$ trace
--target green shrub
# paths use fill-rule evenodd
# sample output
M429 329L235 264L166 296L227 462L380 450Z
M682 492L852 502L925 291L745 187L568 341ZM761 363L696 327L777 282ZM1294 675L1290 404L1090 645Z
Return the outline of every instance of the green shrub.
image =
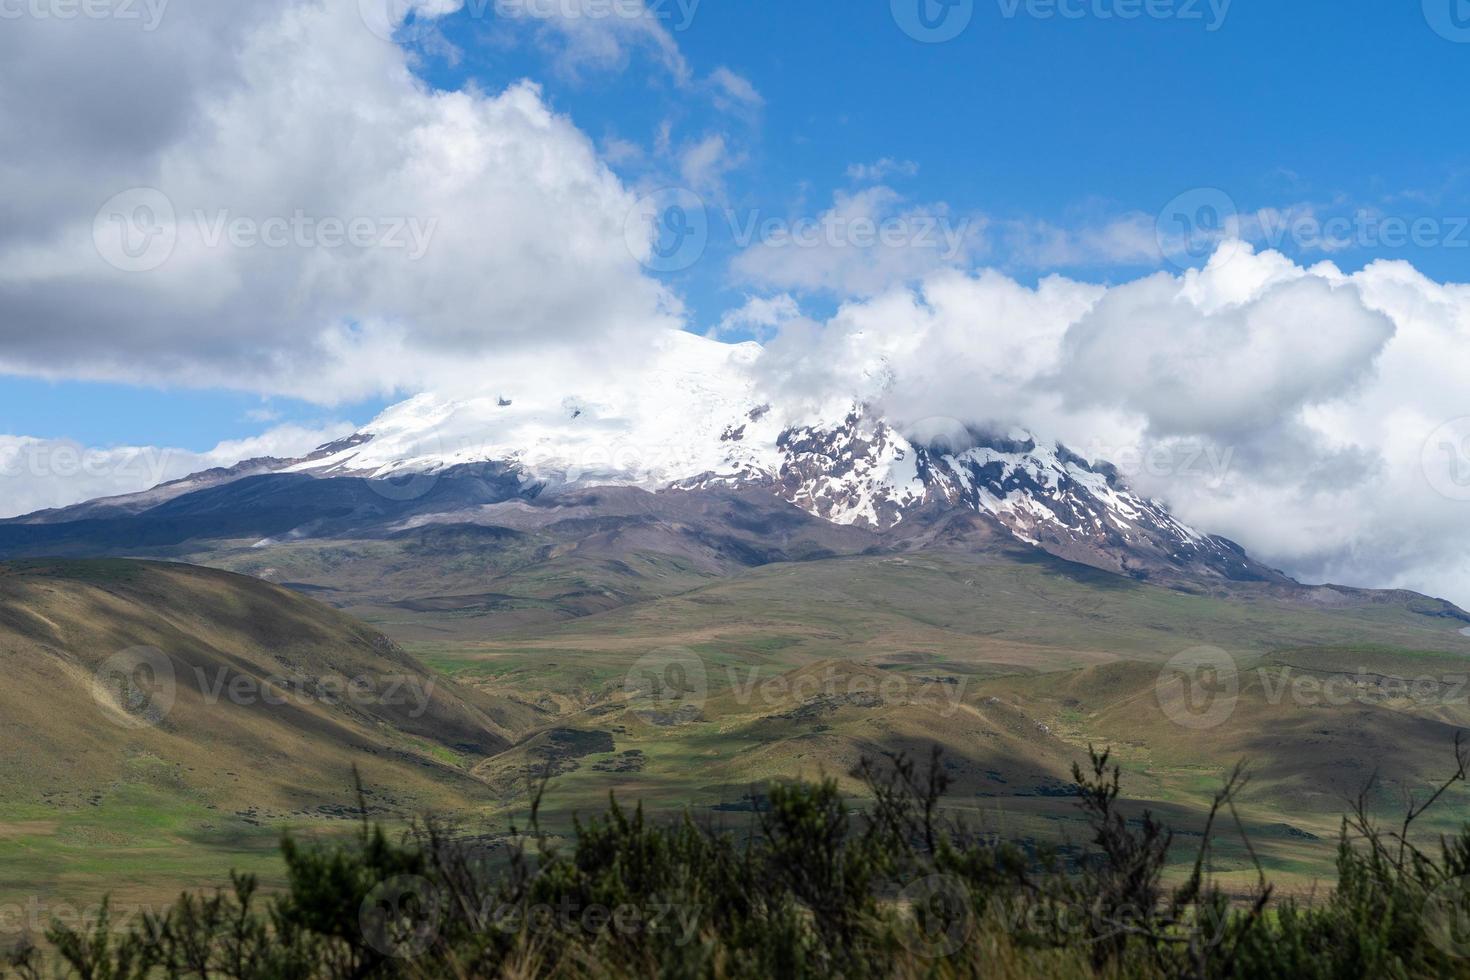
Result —
M1208 880L1210 849L1227 824L1253 855L1234 808L1244 776L1234 772L1216 796L1190 874L1177 886L1164 883L1174 834L1150 815L1128 821L1119 810L1120 772L1102 752L1074 771L1078 802L1091 828L1090 846L1078 853L1033 852L972 834L939 816L947 781L937 751L925 767L901 756L861 767L872 801L856 811L831 783L776 785L743 836L696 823L692 817L658 823L611 800L606 812L578 826L568 845L556 848L539 829L539 796L508 860L484 841L435 820L424 821L398 841L366 822L351 842L321 848L282 843L288 878L284 893L263 899L251 877L238 876L212 896L182 895L170 911L119 934L103 915L89 932L53 925L45 955L30 947L10 954L8 971L27 980L57 975L102 980L154 977L271 980L275 978L586 977L911 977L1470 978L1470 934L1455 931L1470 908L1470 826L1428 854L1411 843L1413 824L1452 784L1465 779L1467 756L1457 742L1455 774L1428 801L1410 807L1401 826L1385 831L1367 816L1366 794L1343 822L1336 890L1315 905L1275 901L1263 872L1249 901L1232 900Z

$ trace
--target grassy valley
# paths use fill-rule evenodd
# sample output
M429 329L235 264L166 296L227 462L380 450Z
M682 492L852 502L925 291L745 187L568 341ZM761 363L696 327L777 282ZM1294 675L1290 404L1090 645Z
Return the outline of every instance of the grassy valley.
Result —
M599 812L611 794L665 815L685 811L734 826L760 816L774 787L794 779L834 778L841 791L863 798L855 769L864 758L942 747L951 787L944 808L1001 839L1069 845L1087 833L1072 796L1071 768L1094 745L1109 745L1128 775L1124 811L1156 810L1188 834L1199 830L1218 783L1242 759L1254 774L1239 796L1240 815L1280 888L1303 895L1331 879L1343 803L1378 772L1370 806L1386 814L1442 773L1456 729L1470 720L1456 677L1470 670L1470 641L1452 607L1407 594L1234 585L1193 593L1139 583L1054 559L1004 560L937 551L842 557L720 571L659 552L606 558L526 551L520 536L478 534L472 550L457 536L426 556L424 542L298 542L213 554L214 560L295 584L296 588L185 565L127 561L23 561L0 566L0 626L8 678L3 774L13 788L0 815L1 893L88 902L111 890L125 900L153 900L238 867L284 881L274 846L282 830L327 838L345 832L357 807L350 772L358 767L370 812L390 823L433 810L498 835L526 814L532 790L546 777L545 830L569 837L572 815ZM1238 678L1229 715L1205 728L1174 717L1160 680L1177 654L1199 648L1225 652ZM139 648L161 650L175 671L175 696L162 717L115 684L100 699L95 679L114 655ZM1340 702L1310 696L1312 678L1438 679L1439 687ZM320 688L331 678L398 678L403 696L350 698ZM1227 840L1216 851L1214 869L1230 887L1250 887L1250 855ZM269 678L293 697L276 706L251 697ZM429 568L443 568L445 591L421 591ZM1451 829L1455 810L1441 808L1427 827ZM319 598L333 598L363 622L326 607Z
M421 637L406 644L426 663L489 696L511 696L543 713L539 733L582 733L515 750L482 766L508 814L524 804L527 774L556 757L550 795L558 812L595 810L610 791L669 810L687 806L719 814L747 809L775 779L829 775L856 789L847 775L863 755L941 744L959 788L950 802L1006 834L1058 839L1072 833L1068 772L1090 745L1111 745L1128 771L1135 804L1161 807L1187 823L1200 815L1219 779L1239 760L1249 761L1255 776L1241 798L1269 861L1302 891L1331 874L1341 807L1376 773L1381 777L1371 802L1387 811L1440 772L1457 728L1470 720L1458 678L1470 672L1470 643L1442 604L1405 594L1241 586L1202 595L1154 587L1057 561L979 561L948 553L918 553L766 566L683 593L545 627L472 638L477 617L426 612L414 623L383 619L377 625ZM1197 729L1170 719L1160 701L1161 668L1174 657L1196 647L1224 651L1239 674L1236 707L1219 725ZM1311 678L1357 676L1363 670L1380 683L1438 678L1441 686L1388 697L1313 698ZM672 670L694 689L672 695L671 711L648 710L636 679L651 668L657 676Z

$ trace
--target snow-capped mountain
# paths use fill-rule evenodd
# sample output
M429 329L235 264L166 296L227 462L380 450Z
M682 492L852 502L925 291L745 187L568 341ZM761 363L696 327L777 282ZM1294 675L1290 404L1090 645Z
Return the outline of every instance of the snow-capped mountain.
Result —
M916 444L882 421L855 411L838 426L793 428L780 436L783 458L777 487L785 499L827 520L902 532L904 523L928 523L956 513L973 513L997 525L1017 540L1059 556L1112 571L1145 577L1173 569L1210 578L1281 580L1285 577L1252 561L1234 542L1201 533L1172 517L1161 505L1132 493L1106 463L1096 467L1060 446L1042 446L1028 433L1016 431L998 439L960 429L937 445Z
M972 431L954 420L925 420L903 432L868 407L848 401L796 408L773 404L755 370L761 349L755 344L728 345L677 332L666 337L656 359L631 384L626 376L579 383L571 394L540 385L458 399L426 394L393 407L354 437L278 468L282 472L408 482L486 464L515 474L526 494L554 494L594 486L631 486L658 493L760 487L824 521L902 537L954 514L971 515L997 527L1016 541L1109 570L1144 576L1169 569L1234 579L1280 579L1280 575L1253 562L1234 543L1199 532L1172 517L1161 505L1134 494L1106 463L1092 464L1058 445L1046 445L1021 430L998 437Z
M762 349L756 344L727 345L680 332L665 336L654 359L636 371L621 370L600 378L507 380L503 387L460 398L427 393L392 407L335 451L293 464L292 472L392 479L415 473L434 473L465 465L500 461L515 466L528 481L553 488L571 485L625 485L657 490L693 476L711 474L735 479L779 469L778 438L787 422L761 398L754 367Z
M506 505L534 505L547 513L572 506L582 517L630 519L626 503L641 490L660 498L691 538L708 538L727 515L719 499L761 500L761 507L797 508L817 528L841 529L845 549L923 547L1040 549L1056 556L1139 578L1289 581L1250 559L1232 542L1196 531L1129 489L1106 462L1093 463L1020 430L996 437L943 418L902 424L853 399L789 405L771 395L759 375L760 346L726 344L673 332L639 371L614 370L599 378L525 378L465 397L426 393L392 407L358 433L294 461L261 458L135 494L0 523L0 551L46 554L64 542L95 542L104 523L119 547L155 546L190 539L361 537L438 524L496 525L509 519ZM749 530L739 548L764 547L761 531ZM628 488L600 498L589 489ZM603 513L614 497L623 511Z

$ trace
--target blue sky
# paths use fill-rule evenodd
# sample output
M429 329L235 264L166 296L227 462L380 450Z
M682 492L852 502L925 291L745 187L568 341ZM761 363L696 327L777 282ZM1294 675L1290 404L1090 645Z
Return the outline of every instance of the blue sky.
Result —
M898 30L887 3L727 3L705 0L677 39L697 74L728 66L753 82L766 103L745 130L717 119L645 64L571 84L549 71L539 51L476 45L485 25L466 15L447 32L467 53L456 68L434 65L424 75L451 88L473 78L493 87L526 76L545 82L552 102L592 135L650 143L659 125L671 118L685 134L729 130L746 159L727 179L731 207L777 214L810 211L853 182L844 177L850 165L888 158L918 164L916 175L892 177L893 186L916 202L944 202L954 209L1069 226L1133 211L1155 214L1175 195L1199 186L1225 189L1243 210L1313 202L1392 208L1410 218L1470 213L1470 101L1461 97L1470 78L1470 49L1437 36L1415 4L1370 2L1230 3L1216 30L1214 12L1203 2L1177 8L1202 19L1007 18L1002 0L980 0L968 28L950 43L919 44ZM710 322L742 295L719 263L704 262L678 281L701 321ZM1467 248L1356 248L1334 258L1348 269L1385 254L1405 258L1437 278L1464 277ZM1106 282L1138 273L1139 265L1017 267L1021 273L1062 271Z
M1410 220L1470 215L1470 99L1470 46L1436 34L1419 3L1366 0L1164 4L1168 17L1121 20L1108 0L1064 4L1068 17L1043 4L977 0L967 28L947 43L921 43L906 35L886 2L673 0L653 7L688 67L683 80L656 48L631 45L611 66L573 64L559 51L476 4L438 23L455 53L436 43L418 45L417 72L436 88L498 90L522 78L541 84L547 102L606 150L612 168L632 186L679 184L677 153L703 138L723 139L729 166L702 195L716 212L779 217L817 216L864 182L848 176L852 166L894 161L880 181L909 205L1060 229L1101 227L1123 215L1155 215L1172 197L1195 188L1222 188L1241 210L1309 205L1343 215L1363 206ZM164 444L198 449L260 431L264 421L367 420L391 398L356 399L329 407L224 390L7 378L0 379L0 428L13 434L75 439L89 445ZM739 246L717 218L704 259L664 278L687 302L690 325L705 330L762 288L730 267ZM1053 271L1105 284L1134 278L1154 266L1124 257L1039 262L1000 245L968 263L998 266L1025 283ZM1349 271L1379 257L1403 258L1441 281L1466 279L1470 234L1449 244L1354 246L1329 256ZM723 112L713 104L708 77L722 67L751 82L761 103ZM805 312L824 316L846 297L820 288L797 291ZM1286 236L1281 249L1305 262L1323 257ZM660 160L657 147L664 126L672 143Z

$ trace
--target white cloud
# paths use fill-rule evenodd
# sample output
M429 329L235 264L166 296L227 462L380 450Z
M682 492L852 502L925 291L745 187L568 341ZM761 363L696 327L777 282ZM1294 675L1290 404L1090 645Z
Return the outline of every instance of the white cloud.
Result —
M1403 262L1378 262L1351 276L1326 263L1303 269L1282 255L1228 242L1205 269L1174 276L1159 274L1109 289L1053 276L1027 287L998 272L935 271L916 288L897 287L844 307L824 326L795 320L768 346L762 365L767 384L793 398L866 396L903 423L944 415L991 430L1020 425L1092 457L1121 463L1128 480L1203 529L1235 538L1261 559L1311 581L1407 588L1448 597L1470 607L1470 292L1470 286L1432 283Z
M602 144L602 156L611 165L618 165L639 163L644 157L644 149L634 142L617 137L605 138Z
M944 206L908 206L902 196L888 187L874 186L854 193L836 192L832 207L815 218L799 217L774 221L769 231L765 216L754 216L751 227L762 234L736 257L731 268L739 281L772 289L830 293L842 297L875 295L895 284L912 281L943 267L966 267L981 244L984 223L969 217L955 217Z
M742 307L725 312L718 325L710 330L708 335L713 338L726 337L748 331L757 341L765 341L775 335L778 330L802 316L798 303L789 293L768 297L749 297Z
M137 492L211 468L230 466L244 460L265 457L296 458L322 445L350 434L355 429L350 423L336 422L317 427L283 425L251 438L223 442L206 452L151 446L117 447L87 447L72 441L0 436L0 518L12 517L99 498Z
M1089 313L1069 328L1055 380L1070 402L1082 406L1115 407L1147 418L1151 431L1161 435L1202 435L1228 442L1273 428L1306 408L1339 400L1364 379L1395 330L1391 319L1366 307L1357 285L1339 276L1310 275L1301 270L1285 281L1264 280L1240 295L1211 303L1210 285L1240 269L1256 265L1255 256L1243 256L1221 268L1187 273L1182 282L1164 273L1111 289Z
M1085 222L1069 227L1038 219L1014 219L991 222L991 253L1003 257L1009 267L1045 269L1112 266L1157 266L1164 258L1155 217L1134 212L1097 222Z
M1159 266L1165 258L1155 217L1136 212L1066 226L1035 218L1004 218L980 212L955 212L944 204L914 205L893 188L880 184L835 193L832 206L814 218L792 218L783 225L818 229L802 247L762 240L749 243L732 265L737 278L749 284L798 291L831 293L840 297L871 296L893 285L913 282L939 268L971 268L981 260L1010 271ZM853 164L847 175L864 184L885 175L916 172L918 165L886 159L873 164ZM1170 256L1182 253L1183 243L1165 239Z
M919 173L919 166L916 162L908 160L897 160L885 157L871 164L851 164L847 171L847 176L852 180L860 182L880 182L891 176L913 177Z
M679 162L681 176L684 186L698 193L710 193L722 196L724 176L742 163L742 156L732 153L724 136L719 134L712 134L682 150Z
M727 67L721 66L711 73L710 82L714 90L714 104L723 111L750 113L763 107L765 100L750 81Z
M554 54L563 73L576 78L588 71L610 71L626 69L633 51L643 49L653 54L678 83L688 82L691 70L671 32L688 28L697 10L699 0L672 0L651 6L639 0L496 0L495 13L504 18L537 25L543 42Z
M521 83L499 94L431 91L411 74L404 51L364 27L357 0L266 0L243 8L174 4L156 32L129 31L118 21L14 19L0 37L0 178L11 191L0 204L0 370L48 376L238 388L328 402L426 386L492 366L513 351L579 351L595 362L671 326L675 301L643 271L624 231L635 202L580 131L549 109L536 86ZM122 271L103 260L132 261L121 246L165 245L177 233L168 261L149 271ZM136 186L163 192L122 201L93 228L104 199ZM367 247L340 244L355 221Z

